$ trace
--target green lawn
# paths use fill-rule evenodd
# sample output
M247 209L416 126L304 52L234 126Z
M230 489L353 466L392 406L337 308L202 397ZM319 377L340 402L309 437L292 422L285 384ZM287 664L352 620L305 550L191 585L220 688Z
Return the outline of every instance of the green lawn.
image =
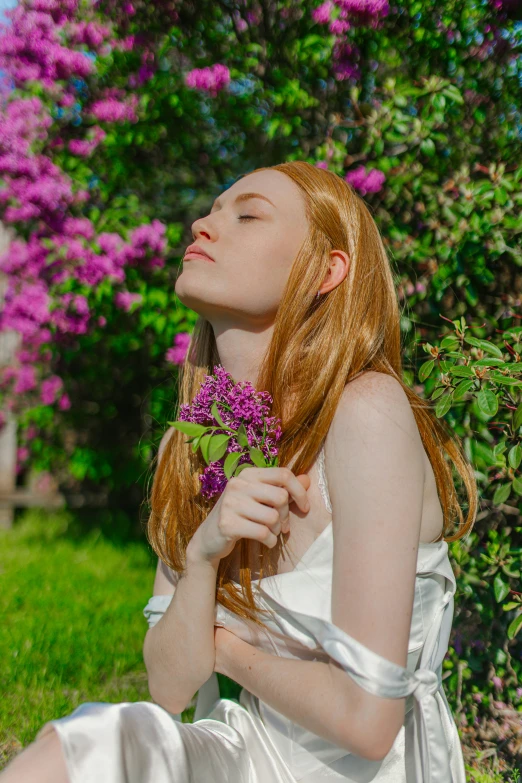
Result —
M0 531L0 614L2 621L0 640L0 692L4 695L0 702L0 768L32 740L45 721L71 713L80 703L90 701L115 702L150 700L142 654L143 640L148 626L142 611L151 594L157 559L146 541L123 542L94 527L85 535L72 512L48 513L32 509L24 513L11 531ZM469 783L517 783L519 777L492 773L486 766L481 774L468 768ZM239 686L218 674L222 696L238 696ZM193 721L194 704L182 714L185 722Z
M32 509L26 512L11 531L0 531L0 614L3 619L0 640L0 691L5 695L0 701L0 768L16 753L34 739L38 730L47 720L68 714L84 701L150 701L142 655L142 644L148 626L142 610L151 595L157 559L146 541L121 544L107 539L97 528L82 536L72 513L62 512L51 514ZM183 720L191 721L193 712L193 707L184 713Z

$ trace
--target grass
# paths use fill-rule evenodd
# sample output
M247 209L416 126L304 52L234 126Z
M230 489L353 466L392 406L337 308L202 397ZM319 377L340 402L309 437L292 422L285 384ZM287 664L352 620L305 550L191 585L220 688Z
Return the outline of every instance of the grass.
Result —
M92 701L112 702L150 700L142 654L143 640L148 626L142 611L152 592L156 558L147 542L120 543L108 540L98 527L82 534L70 512L48 513L33 510L26 512L11 531L0 531L0 615L3 619L0 640L0 690L4 695L0 702L0 769L14 755L33 740L37 732L46 721L71 713L81 702ZM191 721L190 709L183 714L183 720Z
M151 701L142 654L143 640L148 626L142 611L151 594L157 559L145 539L138 541L120 540L105 527L92 526L86 533L72 512L64 511L49 513L34 509L22 514L11 531L0 531L0 615L3 621L0 642L0 769L32 740L44 722L70 713L82 702ZM484 771L467 768L469 783L518 783L518 773L509 778L485 766ZM218 674L222 696L238 696L239 686ZM183 722L192 722L195 701L182 715Z

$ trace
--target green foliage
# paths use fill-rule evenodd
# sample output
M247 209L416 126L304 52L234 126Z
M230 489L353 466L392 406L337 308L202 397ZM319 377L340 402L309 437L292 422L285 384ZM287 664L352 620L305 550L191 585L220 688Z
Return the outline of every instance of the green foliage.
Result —
M81 188L95 176L95 203L89 214L98 227L124 232L145 220L158 219L168 225L169 251L165 268L146 278L138 268L130 270L128 289L142 294L143 302L127 314L110 309L111 291L100 288L95 311L109 320L106 328L80 336L55 359L74 404L54 419L45 405L27 412L21 428L37 420L43 433L31 443L34 465L54 471L67 489L79 482L129 496L128 487L137 487L136 502L141 498L151 454L175 408L176 377L163 358L176 333L192 330L197 315L177 302L174 289L181 252L192 239L191 224L208 210L216 192L231 185L239 174L286 160L326 161L330 170L342 176L360 165L385 173L383 189L365 195L391 258L401 306L406 381L432 402L436 416L445 417L472 460L481 494L481 516L470 536L450 546L459 582L453 644L446 662L451 705L471 736L479 717L495 720L494 701L501 698L519 705L515 681L521 682L520 514L522 490L520 428L522 424L520 326L522 246L522 143L520 128L521 31L509 14L484 1L445 2L400 0L377 26L352 25L345 38L358 52L353 58L361 73L356 79L336 78L336 36L312 20L310 6L284 2L243 30L224 5L204 1L196 6L184 3L176 24L166 24L158 10L126 20L125 33L144 32L160 66L151 79L139 86L140 119L134 126L114 126L89 162L70 163L60 151L49 153L71 167ZM120 88L137 68L136 52L112 52L99 59L89 88L105 82ZM227 64L233 81L215 96L186 87L183 70L217 63ZM502 678L504 690L494 694L493 675ZM441 335L441 318L454 329ZM502 752L516 753L504 742ZM472 699L480 690L483 702ZM484 647L472 644L480 636Z

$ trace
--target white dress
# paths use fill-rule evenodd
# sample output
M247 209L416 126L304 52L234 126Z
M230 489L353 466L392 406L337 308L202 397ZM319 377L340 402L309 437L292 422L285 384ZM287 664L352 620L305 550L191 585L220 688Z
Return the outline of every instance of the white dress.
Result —
M151 702L83 703L67 716L44 723L37 737L55 728L62 744L71 783L297 783L318 783L322 781L397 783L466 783L464 762L458 732L440 679L453 619L456 583L448 556L448 544L444 541L419 544L414 601L406 669L369 650L331 622L331 600L333 540L331 521L291 571L254 581L260 606L275 610L271 618L263 614L269 633L216 604L215 622L263 650L289 658L325 661L333 657L355 681L372 693L388 698L406 697L406 720L384 760L369 761L329 742L286 718L243 688L238 700L220 697L216 673L199 689L193 723L182 723L180 717ZM166 610L172 595L152 596L142 612L152 628ZM324 449L318 459L320 489L329 513L331 509L324 468Z

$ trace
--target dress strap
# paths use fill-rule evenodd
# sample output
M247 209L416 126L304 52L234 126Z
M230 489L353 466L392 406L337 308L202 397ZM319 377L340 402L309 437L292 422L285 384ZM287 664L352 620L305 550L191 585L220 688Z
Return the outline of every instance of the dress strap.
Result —
M318 458L318 483L324 502L329 513L332 513L332 508L330 500L325 469L325 465L324 442L322 443Z

